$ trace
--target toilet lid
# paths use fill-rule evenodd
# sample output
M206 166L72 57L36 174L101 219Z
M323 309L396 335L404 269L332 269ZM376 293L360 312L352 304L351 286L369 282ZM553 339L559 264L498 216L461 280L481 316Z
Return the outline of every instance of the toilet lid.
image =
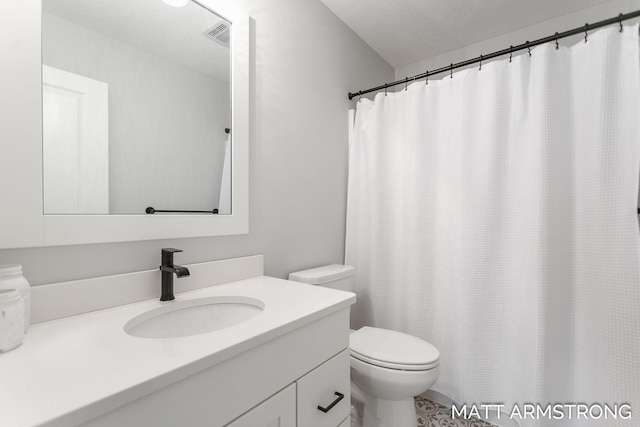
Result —
M353 357L374 365L393 369L410 370L425 370L435 368L439 363L439 352L433 345L417 337L395 331L371 327L364 327L350 335L350 352Z

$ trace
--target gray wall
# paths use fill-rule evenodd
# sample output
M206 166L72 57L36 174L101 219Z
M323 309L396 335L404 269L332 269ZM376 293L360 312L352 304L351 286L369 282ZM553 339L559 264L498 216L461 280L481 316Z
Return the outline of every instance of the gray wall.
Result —
M42 46L44 64L107 83L109 87L109 209L111 213L144 213L145 207L152 206L158 209L209 210L218 207L226 138L224 128L230 126L229 84L128 44L48 13L43 13Z
M354 104L347 99L346 93L393 79L394 70L324 6L317 0L241 0L241 4L253 18L251 63L250 216L250 234L237 236L25 249L0 251L0 264L23 263L25 275L34 285L146 269L158 268L161 247L174 246L185 250L175 258L179 264L264 253L266 274L284 278L289 272L322 264L343 262L346 202L348 133L347 112Z

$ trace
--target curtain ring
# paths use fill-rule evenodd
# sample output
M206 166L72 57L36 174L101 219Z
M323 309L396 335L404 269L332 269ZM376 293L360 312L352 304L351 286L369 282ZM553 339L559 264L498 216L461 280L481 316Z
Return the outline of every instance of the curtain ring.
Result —
M385 84L385 96L387 96L387 88L388 84L386 82Z
M425 74L426 74L426 85L428 85L429 73L428 69Z
M531 42L527 41L526 42L526 47L528 51L528 53L531 58L531 55L532 57L531 50L529 43Z
M560 49L559 48L559 43L558 41L559 37L559 33L557 32L555 33L556 39L555 37L556 50Z
M360 104L362 97L362 93L360 90L358 93L359 96L358 101Z
M512 61L512 55L513 47L511 44L509 51L510 54L509 59L510 64Z
M405 91L407 91L408 85L408 77L406 77L405 80Z
M482 62L483 56L481 53L479 63L479 71L481 71L482 67Z
M453 64L454 63L451 63L450 68L450 78L452 78Z
M585 23L584 31L585 35L585 43L589 42L588 41L588 30L587 32L588 27L588 23Z
M619 15L619 23L620 27L619 32L623 32L623 28L622 19L623 15L621 12Z

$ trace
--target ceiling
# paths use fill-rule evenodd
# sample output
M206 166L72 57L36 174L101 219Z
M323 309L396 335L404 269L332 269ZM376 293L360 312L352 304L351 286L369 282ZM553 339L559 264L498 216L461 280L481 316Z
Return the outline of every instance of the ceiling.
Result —
M563 15L607 1L608 0L321 0L325 5L391 65L396 68L498 36Z
M229 49L207 38L203 33L223 19L194 2L189 2L187 6L179 8L172 7L159 0L42 0L43 11L54 15L152 53L208 75L226 83L230 79L230 54Z

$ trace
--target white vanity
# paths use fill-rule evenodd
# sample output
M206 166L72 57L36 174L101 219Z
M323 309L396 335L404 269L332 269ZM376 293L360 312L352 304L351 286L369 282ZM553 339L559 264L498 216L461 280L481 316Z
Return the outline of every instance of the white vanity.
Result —
M38 323L31 327L22 346L0 356L0 425L7 426L236 426L345 426L349 423L350 393L348 346L350 305L356 300L353 294L262 276L262 256L237 259L189 265L193 277L176 282L176 302L160 302L156 298ZM265 306L260 314L234 326L203 334L173 338L141 338L128 335L123 328L131 319L162 306L204 298L230 298L259 300ZM33 288L36 321L73 313L75 307L94 307L118 303L110 295L137 299L159 291L159 271L142 272L38 287ZM327 408L336 401L326 413L317 407ZM228 278L235 281L217 283Z

